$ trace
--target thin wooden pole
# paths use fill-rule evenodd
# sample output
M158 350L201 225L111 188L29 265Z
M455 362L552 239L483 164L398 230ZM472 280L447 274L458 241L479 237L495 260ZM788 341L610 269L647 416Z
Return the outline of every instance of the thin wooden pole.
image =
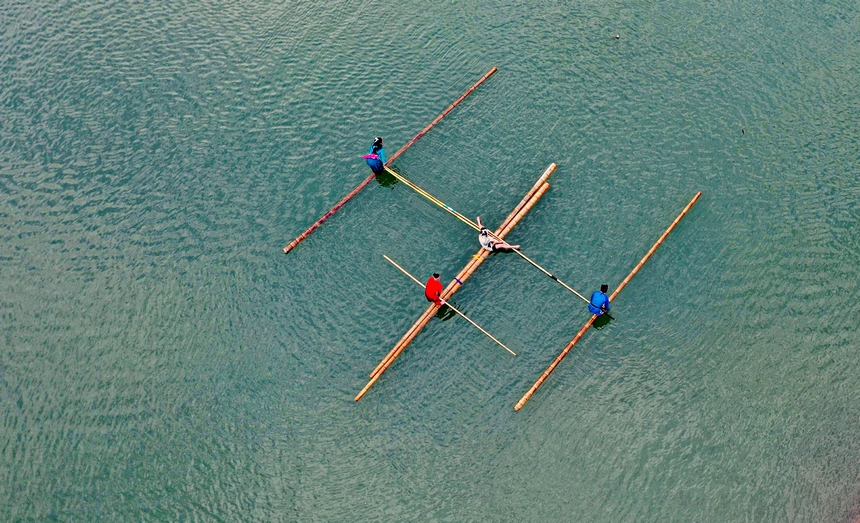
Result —
M439 307L433 303L427 309L370 374L370 380L354 399L359 401L411 342L436 313ZM502 223L495 233L503 239L545 193L550 188L546 180L553 173L557 166L553 163L546 170ZM489 254L486 250L480 249L449 284L442 293L441 298L448 300L460 288L471 275L487 258Z
M480 227L470 219L461 213L455 210L437 198L421 188L400 174L386 167L386 171L391 174L397 179L415 191L454 216L467 225L480 232ZM587 303L589 303L588 299L561 280L523 253L518 249L511 247L511 250L536 268ZM490 232L489 234L498 240L502 239Z
M514 411L519 411L544 382L591 326L598 317L598 315L593 315L543 373L531 387L514 406ZM672 223L630 273L615 290L610 297L610 302L614 299L651 256L701 196L702 192L698 192L675 219Z
M698 200L703 193L697 192L696 194L688 204L675 219L672 223L631 272L619 285L615 290L610 297L610 301L614 299L648 260L681 220Z
M391 156L388 159L385 165L389 165L400 155L411 146L457 106L479 86L497 71L497 67L493 67L429 124L420 132ZM343 198L306 230L283 248L284 254L288 253L306 238L351 199L370 183L375 178L375 174L372 174L362 182Z
M449 308L459 315L496 343L502 347L514 356L517 356L517 354L480 326L460 311L449 304ZM411 274L386 255L382 256L417 284L423 288L427 287L423 284ZM446 300L439 298L443 305L447 304Z

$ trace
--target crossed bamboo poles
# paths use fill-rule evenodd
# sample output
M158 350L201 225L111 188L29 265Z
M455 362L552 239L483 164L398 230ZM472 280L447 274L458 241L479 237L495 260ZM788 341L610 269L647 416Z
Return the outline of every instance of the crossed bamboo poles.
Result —
M592 325L599 315L593 315L586 323L531 387L514 406L514 411L519 411L530 399ZM703 194L698 191L691 200L628 275L612 293L610 300L614 300L621 291L639 271ZM398 173L388 170L390 174L423 196L427 198L473 228L478 229L477 225L472 223L468 218L459 213L414 184ZM402 351L404 346L399 344L377 367L371 374L371 380L356 397L354 401L358 401L379 378L381 374ZM499 235L492 234L494 238L503 240L504 232ZM487 257L485 252L478 259L478 263ZM410 275L413 280L421 286L420 282ZM546 172L536 186L547 176ZM544 184L543 190L547 189L549 184ZM529 200L531 192L525 197ZM393 264L390 259L386 257Z
M422 137L484 82L499 69L494 66L456 100L406 144L388 158L387 164L391 164L393 161ZM282 249L285 254L289 253L293 249L306 238L364 188L372 182L375 178L377 174L373 173L345 196L328 211L301 234L293 240Z
M461 213L455 210L437 198L421 188L400 174L386 166L385 170L397 179L430 201L454 216L462 222L474 229L480 232L481 228L477 224ZM533 266L574 294L587 303L591 303L588 299L524 254L518 249L510 247L513 251ZM488 230L488 234L495 239L499 241L504 241L491 231Z
M516 411L520 410L589 328L598 316L594 314L562 352L514 407ZM399 150L389 158L389 164L425 134L488 78L496 72L497 68L493 67L435 119ZM374 179L376 174L372 174L300 235L283 248L284 253L288 253ZM699 192L664 233L630 274L612 294L610 300L614 299L621 290L638 271L702 194ZM459 213L397 173L385 167L387 171L400 181L476 230L481 230L478 226L466 217ZM511 249L522 258L584 301L590 301L529 258L517 249ZM381 374L395 357L388 355L371 374L372 380L359 394L354 400L358 401ZM422 284L400 267L395 265L420 285ZM493 238L504 241L491 231L489 233ZM493 338L498 344L505 346ZM529 193L524 201L529 199ZM460 312L451 307L456 313ZM473 325L478 326L469 320ZM481 329L485 334L490 335Z
M440 307L432 302L425 311L374 369L369 375L370 380L355 397L354 401L359 401L379 379L415 338L437 312ZM497 236L503 239L523 218L548 190L550 186L546 181L556 168L556 164L551 163L512 211L502 222L496 232ZM467 280L487 258L490 252L480 248L442 292L441 297L448 299L463 286Z
M514 356L517 356L517 354L488 332L460 311L449 304L449 308L459 315L487 336ZM427 288L423 284L405 269L399 265L386 255L383 255L384 258L411 279L417 284L423 288ZM445 300L440 298L441 304L448 304Z
M593 314L569 343L514 406L514 411L520 411L543 383L547 380L549 376L593 324L599 316ZM695 195L629 274L611 294L609 301L613 301L616 297L649 259L702 195L699 190Z

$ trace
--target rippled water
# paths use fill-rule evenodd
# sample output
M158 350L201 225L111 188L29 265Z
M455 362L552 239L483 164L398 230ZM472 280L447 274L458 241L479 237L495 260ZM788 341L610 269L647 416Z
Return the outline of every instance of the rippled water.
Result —
M855 2L508 3L346 2L34 2L0 1L0 328L0 521L854 521L860 514L860 365L859 361L860 199L860 16ZM517 258L497 255L482 266L456 297L462 309L521 354L515 360L458 319L433 322L359 404L352 401L371 370L426 306L417 288L382 259L385 253L421 277L438 270L448 282L476 249L475 233L402 186L370 186L287 257L279 250L368 174L360 158L373 135L383 135L391 155L494 64L500 71L395 163L417 183L463 213L498 224L551 161L559 163L550 191L508 238L584 294L605 282L615 287L698 189L704 197L612 305L616 321L587 335L519 414L511 407L589 317L581 302Z

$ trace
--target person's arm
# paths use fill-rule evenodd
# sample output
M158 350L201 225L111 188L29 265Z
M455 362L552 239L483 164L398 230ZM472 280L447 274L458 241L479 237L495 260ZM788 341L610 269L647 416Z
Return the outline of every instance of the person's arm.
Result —
M381 162L384 164L386 163L386 159L385 155L384 146L382 149L381 147L377 153L380 158Z

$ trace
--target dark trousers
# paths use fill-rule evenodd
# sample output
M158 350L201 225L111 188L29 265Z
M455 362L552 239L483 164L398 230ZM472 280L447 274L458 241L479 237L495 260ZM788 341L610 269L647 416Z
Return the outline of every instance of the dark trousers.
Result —
M372 170L374 174L378 174L384 171L384 164L380 160L376 159L367 159L366 161L368 165Z

